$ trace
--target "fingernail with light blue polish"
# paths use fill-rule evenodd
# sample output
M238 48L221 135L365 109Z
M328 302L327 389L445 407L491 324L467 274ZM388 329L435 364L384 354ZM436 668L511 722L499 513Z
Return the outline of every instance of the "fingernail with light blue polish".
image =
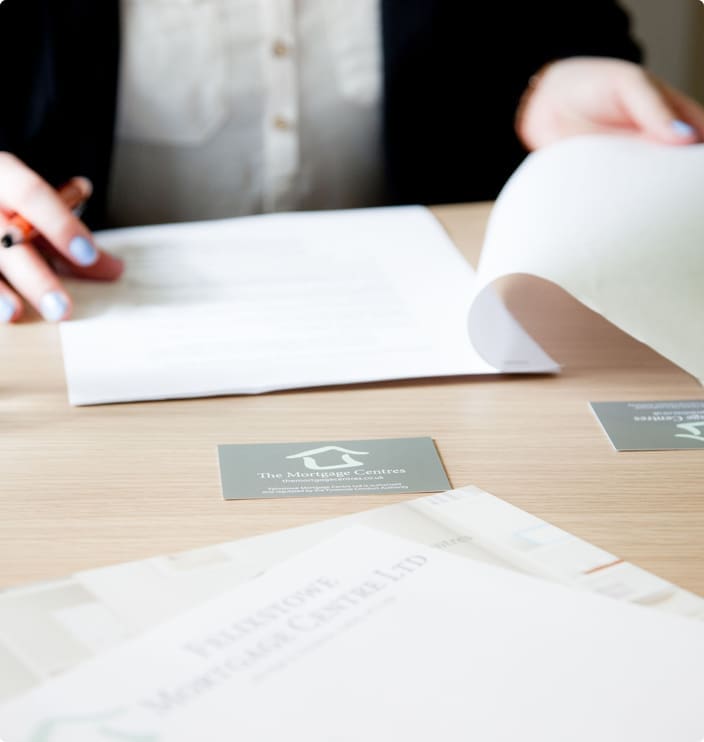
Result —
M674 131L678 136L683 137L690 137L696 134L696 130L690 125L683 121L679 120L673 120L671 126Z
M8 323L11 319L15 313L16 308L14 303L6 296L0 296L0 322L4 323Z
M98 258L98 253L96 249L89 240L82 236L76 236L69 242L69 251L79 264L83 266L88 266L94 264Z
M68 309L68 302L65 296L60 291L51 291L43 295L40 301L40 311L45 320L55 322L61 320L65 315Z

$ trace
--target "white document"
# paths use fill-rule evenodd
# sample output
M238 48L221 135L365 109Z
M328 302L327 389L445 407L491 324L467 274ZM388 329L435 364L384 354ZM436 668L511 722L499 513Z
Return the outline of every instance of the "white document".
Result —
M672 147L615 136L571 138L530 155L505 186L492 212L477 277L428 210L416 207L270 215L231 220L120 230L99 234L101 244L126 259L127 274L113 286L73 283L79 311L75 319L60 326L70 401L79 404L236 393L425 376L555 371L559 368L514 321L490 286L498 277L526 272L552 281L626 331L700 379L704 379L704 346L699 340L704 302L699 280L704 270L704 217L698 201L704 164L704 145Z
M588 591L704 621L704 599L473 486L467 487L280 531L183 552L79 572L65 579L24 586L0 593L0 702L6 701L87 660L261 574L272 567L353 525L369 527L468 559L498 565Z
M495 373L499 371L541 372L558 370L556 364L528 337L496 297L487 300L484 320L508 352L492 352L498 364L485 362L475 351L466 330L475 274L430 213L419 206L334 212L280 214L219 221L118 230L98 234L98 243L126 260L126 274L115 284L70 283L78 308L74 319L60 326L70 403L79 404L260 392L278 389L415 377Z
M596 136L570 139L531 154L503 188L491 216L478 270L478 290L506 274L521 273L532 274L556 283L596 312L701 380L704 376L704 344L701 340L704 306L701 280L704 275L704 211L700 205L704 181L704 145L664 146L623 137ZM496 342L483 318L487 307L496 301L493 292L480 292L472 306L469 330L476 348L490 364L500 359Z
M226 593L167 624L0 708L0 734L6 742L98 742L115 739L168 742L294 739L318 742L465 740L545 742L698 742L704 734L704 625L523 576L504 569L465 560L367 529L353 528L296 557L256 580Z

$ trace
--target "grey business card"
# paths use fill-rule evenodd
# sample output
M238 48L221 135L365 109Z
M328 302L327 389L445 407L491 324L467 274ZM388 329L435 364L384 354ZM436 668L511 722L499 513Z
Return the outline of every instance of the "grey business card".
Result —
M300 442L268 444L235 444L218 446L222 490L225 499L281 498L326 495L381 493L395 494L437 492L449 489L450 485L434 443L430 437L412 438Z
M704 450L704 400L680 400L672 401L591 402L590 405L614 447L620 451L694 449Z

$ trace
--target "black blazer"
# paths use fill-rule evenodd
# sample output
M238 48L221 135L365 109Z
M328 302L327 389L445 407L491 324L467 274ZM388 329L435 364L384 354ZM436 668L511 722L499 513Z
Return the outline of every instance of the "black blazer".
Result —
M612 0L519 0L515 2L452 0L381 0L384 71L384 164L390 203L438 203L492 199L524 155L512 128L516 104L530 76L548 60L577 55L613 56L639 61L640 51L630 36L627 16ZM13 152L56 185L77 173L92 178L96 191L85 219L93 226L102 226L114 128L119 47L119 0L5 0L0 6L0 28L3 32L3 99L0 116L0 149Z

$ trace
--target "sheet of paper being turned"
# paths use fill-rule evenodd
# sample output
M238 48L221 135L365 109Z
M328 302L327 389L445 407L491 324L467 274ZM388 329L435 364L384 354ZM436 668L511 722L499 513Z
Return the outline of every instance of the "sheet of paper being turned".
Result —
M554 282L627 333L646 344L700 380L704 379L704 345L701 341L704 299L701 282L704 271L704 210L700 207L704 184L704 144L679 147L652 144L623 137L592 136L570 139L530 155L505 186L492 212L478 270L476 294L470 312L469 328L474 347L491 365L505 352L483 320L487 305L497 300L486 288L497 279L508 274L531 274Z

